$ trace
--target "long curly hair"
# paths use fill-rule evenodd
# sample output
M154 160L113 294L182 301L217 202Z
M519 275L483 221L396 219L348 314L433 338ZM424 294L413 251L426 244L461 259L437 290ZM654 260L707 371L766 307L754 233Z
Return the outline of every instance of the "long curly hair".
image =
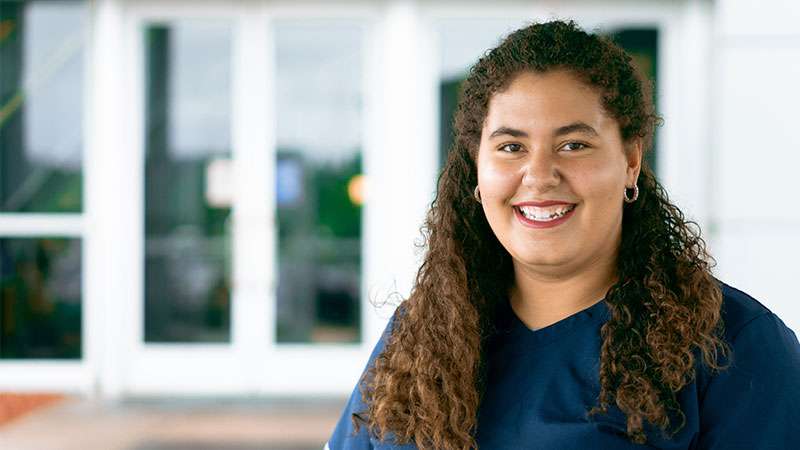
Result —
M370 433L383 440L390 436L398 443L414 443L418 447L451 450L476 448L477 410L485 387L487 343L493 334L498 305L505 300L514 281L511 256L495 236L472 192L477 182L476 157L491 95L504 89L522 70L540 73L565 68L602 94L602 107L617 120L624 142L640 138L648 151L656 128L663 121L654 111L651 83L635 69L630 57L609 38L584 32L572 21L556 21L533 23L512 33L473 66L462 88L454 122L454 142L438 182L438 190L421 230L427 250L408 299L399 304L390 336L359 384L367 408L366 419L353 418L354 426L366 425ZM599 401L586 415L606 413L613 403L627 416L627 435L633 443L646 443L643 420L659 427L667 435L673 435L686 423L675 394L695 377L695 363L699 357L712 371L724 368L717 362L731 351L722 337L721 287L710 271L715 261L709 256L696 224L685 219L644 161L638 181L640 192L638 200L624 206L621 243L617 264L617 280L605 297L611 316L601 328L600 385ZM681 419L670 434L670 417Z

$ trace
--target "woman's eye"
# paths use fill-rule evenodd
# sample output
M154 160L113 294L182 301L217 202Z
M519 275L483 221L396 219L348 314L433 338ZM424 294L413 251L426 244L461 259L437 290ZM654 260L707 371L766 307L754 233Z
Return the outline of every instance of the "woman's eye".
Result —
M579 142L570 142L566 144L563 148L567 148L570 151L576 151L581 150L584 148L588 147L587 145ZM578 146L580 147L575 147Z
M504 152L510 153L514 153L520 150L521 146L520 144L512 143L508 143L510 144L505 144L500 147L499 149Z

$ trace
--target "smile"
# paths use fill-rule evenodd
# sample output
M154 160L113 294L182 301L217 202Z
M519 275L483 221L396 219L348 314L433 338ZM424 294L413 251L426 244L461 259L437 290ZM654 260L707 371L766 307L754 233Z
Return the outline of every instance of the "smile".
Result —
M513 207L515 214L523 225L535 228L547 228L556 226L567 221L572 216L577 204L560 204L551 206L543 207L527 206Z

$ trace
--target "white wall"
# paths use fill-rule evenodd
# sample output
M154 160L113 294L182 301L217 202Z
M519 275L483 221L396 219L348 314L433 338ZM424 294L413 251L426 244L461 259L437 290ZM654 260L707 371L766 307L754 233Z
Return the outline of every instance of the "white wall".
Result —
M711 178L714 214L712 248L718 261L718 275L724 280L751 294L772 310L795 332L800 332L800 297L795 293L793 284L800 276L800 215L796 179L800 165L800 136L797 132L797 107L800 103L800 2L787 0L744 1L738 0L721 0L714 4L714 27L712 89L712 139L708 150L712 156Z

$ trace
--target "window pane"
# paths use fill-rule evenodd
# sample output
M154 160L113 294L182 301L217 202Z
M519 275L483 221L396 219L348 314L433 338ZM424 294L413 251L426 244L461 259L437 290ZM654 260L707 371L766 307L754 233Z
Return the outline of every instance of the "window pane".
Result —
M86 26L86 4L80 1L41 2L27 1L0 1L0 212L81 212L83 124L83 98L84 58Z
M0 239L0 359L67 358L76 359L81 357L81 241L77 239L31 238L15 238L11 239Z
M281 342L356 342L360 340L362 165L361 161L362 107L362 29L360 23L340 20L279 21L275 28L277 55L277 137L278 141L277 170L278 245L277 340Z
M230 211L230 61L231 31L227 23L187 21L148 27L145 32L147 65L145 199L145 342L230 342Z
M487 50L497 45L502 37L514 30L525 25L522 18L489 18L483 19L467 18L439 19L436 24L440 40L440 65L441 69L440 78L440 147L439 156L440 166L444 165L449 150L453 142L452 131L452 122L456 107L461 84L465 79L469 69Z
M619 45L627 51L632 57L634 63L641 72L652 81L654 85L653 94L653 102L658 112L658 105L656 93L658 89L658 81L657 77L658 69L658 30L654 28L622 28L620 29L612 30L609 34L614 40ZM658 133L655 134L652 151L645 153L645 159L648 164L654 171L658 170L657 163Z

